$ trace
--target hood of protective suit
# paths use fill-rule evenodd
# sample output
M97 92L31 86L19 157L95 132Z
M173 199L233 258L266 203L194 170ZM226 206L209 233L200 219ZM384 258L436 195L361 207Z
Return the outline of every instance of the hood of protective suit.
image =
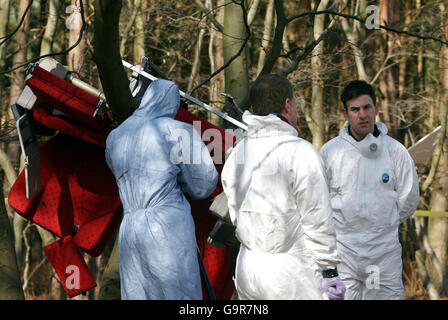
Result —
M105 153L106 160L117 181L124 214L118 237L120 262L121 299L154 300L165 300L202 299L200 272L196 252L195 226L191 212L191 206L184 194L188 195L190 199L203 199L208 197L216 187L218 175L209 152L197 131L189 124L173 119L179 108L179 93L178 88L172 81L156 80L148 87L137 110L127 119L109 134ZM178 144L178 137L182 139L183 145ZM183 149L184 145L195 147Z
M387 134L388 130L384 123L380 122L375 122L376 125L380 133L377 138L370 132L362 141L356 141L353 136L350 135L349 131L349 127L348 125L342 128L339 134L341 138L345 140L351 144L361 152L361 154L367 158L377 158L382 153L383 149L383 139Z
M248 110L243 113L242 120L248 125L247 134L248 137L257 138L265 137L275 135L291 135L298 136L296 129L276 116L272 114L265 116L252 115Z
M133 114L133 116L145 117L152 119L160 117L165 117L174 118L177 113L180 103L179 89L174 82L166 80L155 80L150 84L145 93L138 108Z

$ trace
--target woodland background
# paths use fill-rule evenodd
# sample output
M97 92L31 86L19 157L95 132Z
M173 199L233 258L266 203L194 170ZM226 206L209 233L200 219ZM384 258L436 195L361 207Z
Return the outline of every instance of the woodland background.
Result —
M121 58L137 65L146 54L182 90L237 118L241 114L229 105L221 93L232 94L241 109L247 109L248 86L262 73L279 73L288 77L293 84L299 107L298 129L301 136L318 147L336 135L344 124L339 98L342 88L352 79L363 79L375 86L378 98L379 118L388 126L390 135L409 147L438 126L442 126L432 158L427 165L418 167L421 195L419 209L440 212L448 212L448 165L446 132L448 101L448 1L424 0L323 0L319 1L289 0L217 0L171 1L165 0L83 1L84 24L81 18L80 1L29 0L0 0L0 156L2 196L0 202L0 284L0 299L66 299L65 294L42 248L56 239L41 228L22 219L3 200L23 167L23 162L10 106L15 102L24 85L25 67L16 67L47 54L61 53L53 57L75 72L86 82L104 91L109 104L117 119L124 119L129 113L129 90L116 90L127 86L124 70L115 71L109 68ZM448 217L412 217L400 226L404 262L403 277L406 299L445 299L448 295L447 269ZM86 257L90 269L97 279L98 287L78 299L119 299L117 264L113 241L99 258ZM367 28L366 21L372 16L366 10L372 4L379 9L379 29ZM218 117L192 106L194 112L216 124L225 127ZM122 96L114 98L113 91Z

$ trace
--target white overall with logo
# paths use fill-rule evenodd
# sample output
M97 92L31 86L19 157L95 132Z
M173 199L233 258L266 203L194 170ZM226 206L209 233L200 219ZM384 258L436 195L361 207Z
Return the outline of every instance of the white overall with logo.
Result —
M376 139L371 133L358 143L348 132L348 127L341 129L339 136L324 145L320 151L325 164L329 185L333 216L337 237L337 246L342 262L337 268L346 288L345 299L404 299L402 275L401 246L399 242L398 229L400 223L412 215L418 204L419 198L419 191L416 170L412 159L403 145L387 135L387 127L378 121L377 126L380 134Z

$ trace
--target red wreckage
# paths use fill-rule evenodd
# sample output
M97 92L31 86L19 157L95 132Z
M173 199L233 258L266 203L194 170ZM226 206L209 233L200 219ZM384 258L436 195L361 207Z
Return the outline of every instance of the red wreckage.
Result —
M66 80L68 72L63 66L51 59L46 59L36 64L30 65L27 71L26 86L18 100L12 107L16 119L21 145L25 158L25 167L12 187L8 197L9 204L20 215L46 229L60 238L44 248L46 253L69 297L73 297L94 288L96 284L80 252L84 252L94 257L99 256L104 250L119 227L122 216L122 208L115 179L107 166L104 155L106 138L114 127L114 123L106 117L101 116L105 109L105 102L96 96ZM218 248L209 244L207 238L218 219L208 211L213 198L223 191L219 180L218 185L209 199L191 202L192 213L196 226L196 235L199 250L212 287L217 299L230 299L234 290L230 247ZM220 131L224 139L218 151L215 144L214 152L221 152L224 160L226 151L235 141L235 136L180 107L176 119L191 124L195 121L200 121L200 135L206 130L212 128ZM76 286L71 285L70 278L76 270L79 274L79 281ZM215 163L217 171L221 173L223 164ZM41 136L48 136L45 142L39 143ZM230 145L226 145L225 141L231 141ZM204 141L206 145L211 141Z

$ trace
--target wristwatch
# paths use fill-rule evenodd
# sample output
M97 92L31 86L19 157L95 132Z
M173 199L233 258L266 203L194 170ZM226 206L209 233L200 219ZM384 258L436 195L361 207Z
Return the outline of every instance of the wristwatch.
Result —
M327 269L322 271L322 274L323 278L333 278L338 276L338 273L337 268L333 268L335 269Z

